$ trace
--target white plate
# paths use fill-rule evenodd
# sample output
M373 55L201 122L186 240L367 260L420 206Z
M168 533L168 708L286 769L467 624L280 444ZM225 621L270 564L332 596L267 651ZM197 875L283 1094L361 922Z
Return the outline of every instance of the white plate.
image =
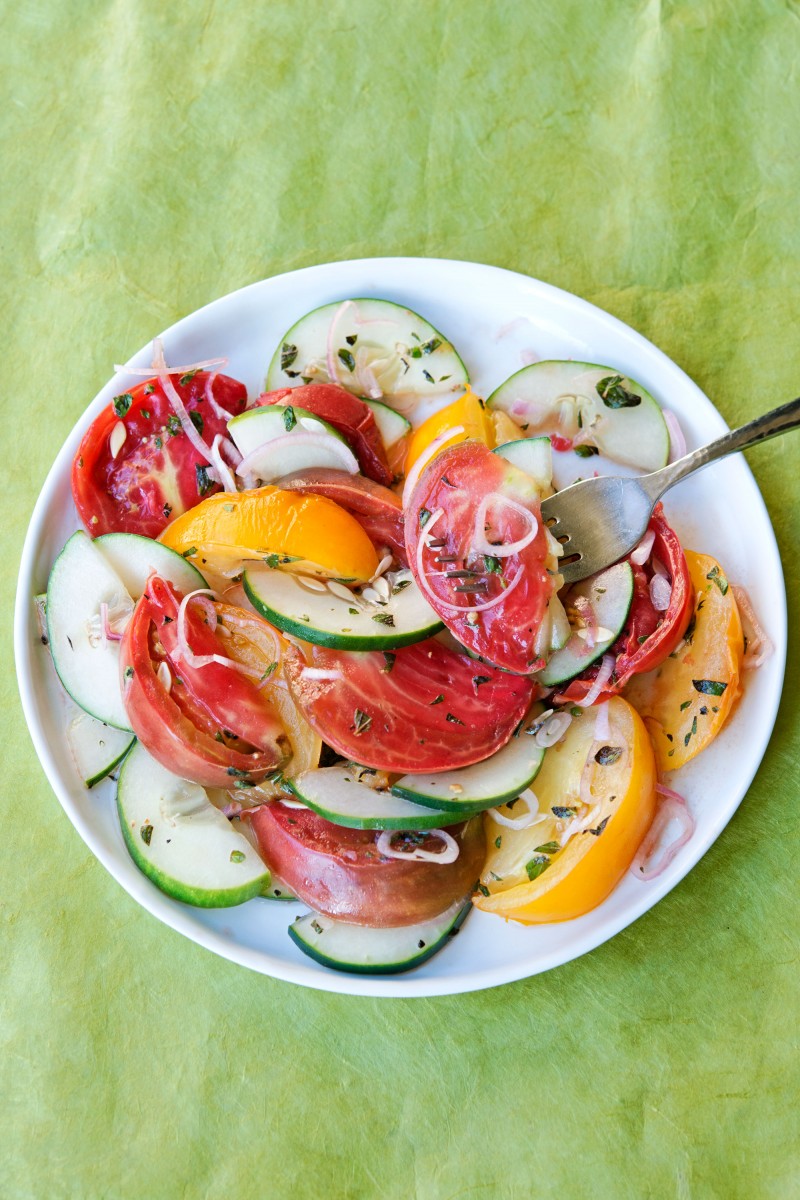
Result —
M32 516L22 558L15 621L15 653L23 705L37 753L65 811L90 849L131 896L162 921L210 950L256 971L316 988L357 995L418 996L458 993L513 981L562 964L598 946L639 917L679 882L719 835L741 801L758 768L773 728L782 686L786 648L785 592L778 550L763 500L742 455L723 461L670 493L666 509L686 545L718 556L730 578L747 586L776 646L775 655L747 680L745 694L729 725L708 750L674 776L675 785L687 796L698 822L694 837L659 878L645 885L628 875L602 906L571 923L525 928L476 911L448 949L411 974L385 978L340 974L313 963L292 944L285 930L301 905L254 900L239 908L209 911L186 907L162 894L133 866L120 835L110 782L88 793L79 783L66 746L59 686L37 632L32 596L45 588L49 569L65 539L79 524L70 496L70 466L83 431L104 405L131 383L120 373L99 393L71 433L48 476ZM658 349L627 326L583 300L534 279L489 266L448 260L390 258L357 260L308 268L258 283L222 298L175 324L163 335L168 362L183 363L220 355L229 357L227 372L245 383L251 395L260 389L275 345L296 319L314 307L346 297L375 296L401 302L420 312L452 340L463 356L479 394L486 395L522 365L529 350L543 358L574 358L612 365L636 379L679 415L690 449L725 432L725 423L698 387ZM149 345L130 362L148 365ZM109 361L120 351L109 345Z

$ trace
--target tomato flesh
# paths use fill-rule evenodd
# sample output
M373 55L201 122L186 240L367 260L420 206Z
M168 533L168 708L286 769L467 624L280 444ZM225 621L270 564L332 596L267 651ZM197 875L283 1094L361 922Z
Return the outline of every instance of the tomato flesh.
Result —
M377 848L378 832L336 826L310 810L289 808L278 802L246 814L257 836L261 853L270 869L305 903L319 912L357 924L379 927L394 927L418 923L433 918L469 893L479 875L485 852L484 835L480 818L446 830L459 844L459 857L452 863L410 861L382 856ZM428 839L434 848L436 841L435 832Z
M73 462L71 481L74 500L83 523L92 538L110 532L128 532L156 538L171 520L221 488L206 477L205 469L208 465L183 430L158 377L141 383L120 396L99 414L85 433ZM205 443L210 446L217 434L227 435L226 417L215 410L210 400L233 417L246 408L247 395L244 385L224 375L197 372L170 378ZM121 424L126 434L115 455L114 430Z
M521 675L537 669L536 638L554 587L545 565L549 550L537 494L530 478L482 444L470 440L443 450L426 468L412 494L405 521L406 545L409 563L416 580L432 607L462 645L495 665ZM489 542L510 543L522 540L536 522L536 536L521 551L499 558L473 549L476 513L483 499L490 501L485 529L479 532ZM495 600L488 609L469 610Z
M283 490L322 495L334 501L353 515L376 547L389 549L403 567L407 564L402 504L396 493L371 479L330 468L314 468L288 475L276 481L276 486Z
M154 575L136 606L121 643L121 684L126 712L135 734L149 753L171 772L205 786L229 788L241 781L245 784L258 781L284 763L289 749L284 731L263 693L237 669L216 663L192 668L178 649L176 629L180 597L168 582ZM224 646L201 617L189 607L186 614L186 640L195 654L215 653L227 657ZM160 665L168 666L168 686Z
M256 402L257 406L274 405L293 405L314 414L337 430L349 443L365 475L380 484L389 485L393 480L382 439L372 411L364 401L338 385L326 383L317 383L260 394Z
M529 706L533 691L531 680L494 669L447 648L434 638L392 651L348 652L307 645L308 664L298 647L290 647L284 658L284 669L297 705L325 742L343 756L364 765L392 772L443 771L483 761L507 742ZM340 673L341 677L329 680L303 678L306 665Z
M634 594L627 622L620 637L610 650L615 656L615 664L610 681L594 701L598 704L619 693L633 676L656 668L673 652L683 638L694 608L694 591L685 555L676 534L664 517L662 505L657 504L648 527L655 535L651 557L658 559L667 570L672 586L669 606L663 614L655 609L650 598L649 583L654 570L649 562L646 569L631 563L634 575ZM584 699L599 671L599 664L595 663L579 676L572 680L566 689L556 697L558 703L573 703Z

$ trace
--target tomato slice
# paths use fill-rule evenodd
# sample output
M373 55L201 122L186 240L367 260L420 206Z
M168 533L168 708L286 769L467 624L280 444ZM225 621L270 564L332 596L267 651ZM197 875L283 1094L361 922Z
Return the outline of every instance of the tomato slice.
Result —
M634 575L634 596L626 625L620 637L611 649L616 659L611 679L594 702L599 703L620 692L634 675L651 670L660 665L675 649L683 638L694 609L694 591L685 555L676 534L664 517L662 504L657 504L649 525L655 536L651 558L645 568L632 564ZM653 558L658 559L667 570L672 586L669 606L664 613L657 612L650 599L649 582L654 572L651 563ZM558 703L573 703L584 699L599 671L599 664L595 663L573 680L565 690L555 698Z
M388 548L403 566L407 565L403 513L400 499L395 492L371 479L330 468L313 468L286 476L275 482L281 490L318 494L333 500L357 519L375 546Z
M507 742L527 710L534 688L528 679L497 670L451 650L434 638L394 651L347 652L305 645L308 661L297 647L291 647L284 657L284 670L297 704L325 742L347 758L364 765L392 772L441 771L469 765L487 758ZM309 678L304 672L306 665L341 674L329 680Z
M207 463L183 431L159 379L153 377L119 396L97 416L83 437L72 466L72 494L81 519L92 537L111 532L131 532L154 538L166 527L170 520L197 504L200 498L220 490L220 486L207 478ZM203 441L210 446L217 434L225 435L227 418L245 411L247 396L244 384L223 375L192 371L183 377L170 377ZM115 429L121 424L125 438L118 447Z
M545 565L549 552L536 489L529 477L479 442L469 441L444 449L426 468L412 494L405 525L409 566L430 604L461 644L490 662L509 671L525 674L537 668L536 638L555 584ZM534 524L536 528L535 538L517 552L501 558L474 546L522 542ZM483 501L487 506L483 529L475 531L476 518Z
M337 430L347 440L365 475L381 484L388 485L393 482L393 475L388 463L385 448L372 411L365 402L342 387L328 383L317 383L293 388L286 388L259 395L256 406L291 404L314 414Z
M226 787L256 782L283 764L291 748L266 696L236 668L213 662L203 666L192 666L180 649L178 635L178 611L181 598L168 582L154 575L137 603L122 640L120 657L123 700L132 728L146 749L169 771L205 786ZM203 617L189 604L186 613L186 639L194 655L216 654L228 658L225 648Z
M380 927L409 925L428 920L468 894L480 872L485 852L484 834L479 818L462 825L448 826L447 832L459 843L459 857L452 863L442 864L386 858L377 850L378 832L338 827L309 810L274 803L243 815L252 822L262 855L272 871L305 903L317 911L358 924ZM415 837L434 848L436 840L434 832Z

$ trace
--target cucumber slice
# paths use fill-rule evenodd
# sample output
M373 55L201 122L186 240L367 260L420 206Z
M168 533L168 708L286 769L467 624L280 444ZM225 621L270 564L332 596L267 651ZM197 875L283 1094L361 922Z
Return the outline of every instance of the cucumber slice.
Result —
M122 832L128 850L137 866L158 887L173 898L198 907L216 908L237 905L263 892L270 885L270 874L248 839L234 830L226 817L211 803L202 787L173 775L153 759L138 743L124 761L118 784L117 803Z
M101 639L100 606L105 602L111 611L132 610L133 602L121 579L108 563L105 556L82 531L77 531L67 542L53 565L48 582L46 603L48 636L54 666L63 686L79 707L105 724L131 731L122 699L119 677L119 643Z
M228 429L237 447L245 458L249 459L249 473L265 483L288 473L318 467L328 467L348 471L353 474L358 472L358 463L344 438L331 425L303 409L289 406L269 405L249 410L228 422Z
M631 606L634 585L632 568L628 562L622 562L577 584L569 592L565 602L568 609L579 596L586 597L594 609L598 626L608 631L608 636L598 640L592 649L587 649L585 641L574 632L562 649L555 652L544 669L536 674L535 679L544 686L552 687L567 681L582 672L605 653L622 631Z
M97 538L93 543L119 577L131 597L136 600L143 594L149 575L154 571L172 583L183 594L209 586L200 571L178 553L170 548L147 537L129 533L110 533Z
M442 623L413 581L393 593L385 605L368 603L354 595L348 600L336 595L326 587L324 591L309 591L297 575L264 567L255 567L244 572L243 585L248 598L257 610L279 629L307 641L337 649L364 650L389 649L411 644L431 636L442 628Z
M365 402L372 411L380 434L386 449L390 449L395 443L410 432L411 424L407 419L393 409L379 401L365 398Z
M651 394L638 383L612 367L580 362L551 360L540 362L525 367L505 381L486 401L490 408L506 412L519 425L528 424L531 436L557 429L566 436L573 437L580 433L591 434L591 444L614 461L647 471L653 471L665 465L669 457L670 438L660 407ZM598 389L598 383L616 378L620 380L619 387L640 401L629 407L610 407L617 401L609 385L604 388L607 394L605 402ZM618 393L623 405L626 396Z
M523 471L533 479L542 497L553 495L552 474L552 451L549 437L532 437L507 442L495 448L494 453L502 457Z
M443 822L441 812L433 812L430 807L422 807L386 790L374 789L358 781L359 768L350 766L337 766L306 771L286 783L299 800L334 824L353 828L379 830L404 830L419 831L439 828L445 823L454 824L462 819L460 814L451 815Z
M542 705L537 704L521 723L508 743L488 759L468 767L440 773L404 775L396 781L391 790L397 796L439 811L440 818L446 812L451 820L463 818L497 806L520 795L533 781L541 766L545 751L535 744L534 737Z
M108 726L91 716L65 696L67 727L67 741L78 772L86 787L90 788L113 772L124 758L136 740L132 733Z
M336 382L355 394L375 400L387 399L393 407L463 391L469 379L465 366L450 342L426 320L412 310L386 300L362 298L330 303L307 314L288 330L274 354L266 379L267 391L303 382ZM328 344L332 323L335 379L331 380L328 368Z
M384 974L401 973L420 965L444 947L452 936L456 935L472 908L471 902L459 902L434 919L414 925L394 928L376 928L354 925L321 914L311 913L296 920L288 929L290 937L305 954L322 964L337 970L361 974Z

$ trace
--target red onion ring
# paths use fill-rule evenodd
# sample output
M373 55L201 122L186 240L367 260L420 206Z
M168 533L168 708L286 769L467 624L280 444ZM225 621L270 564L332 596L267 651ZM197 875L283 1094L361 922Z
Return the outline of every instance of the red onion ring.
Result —
M732 590L744 624L748 623L752 632L752 639L745 628L745 634L747 638L747 650L744 656L743 665L744 669L755 669L761 666L774 652L774 644L759 621L756 614L748 593L745 588L740 585L730 584Z
M530 511L516 501L498 492L491 492L483 498L476 511L471 549L477 553L502 558L508 557L525 549L536 537L538 530L538 521ZM502 504L526 518L529 523L529 530L523 537L512 542L498 545L494 545L486 540L485 529L489 506L493 503Z
M402 493L402 502L403 508L407 508L412 493L424 469L435 456L442 445L453 437L465 432L464 426L454 426L445 430L433 440L414 463L407 476Z
M687 446L685 438L677 417L673 412L667 409L662 409L662 414L670 436L670 452L669 461L674 462L685 456L687 450Z
M634 877L646 883L655 879L667 869L682 848L691 838L696 828L695 819L689 811L685 799L676 792L659 783L656 787L656 792L662 799L653 822L639 849L630 869ZM677 837L653 856L669 824L675 819L680 823L681 829Z
M571 702L580 707L589 707L594 704L612 675L615 662L615 658L613 654L608 653L603 656L598 674L583 700L578 700Z

